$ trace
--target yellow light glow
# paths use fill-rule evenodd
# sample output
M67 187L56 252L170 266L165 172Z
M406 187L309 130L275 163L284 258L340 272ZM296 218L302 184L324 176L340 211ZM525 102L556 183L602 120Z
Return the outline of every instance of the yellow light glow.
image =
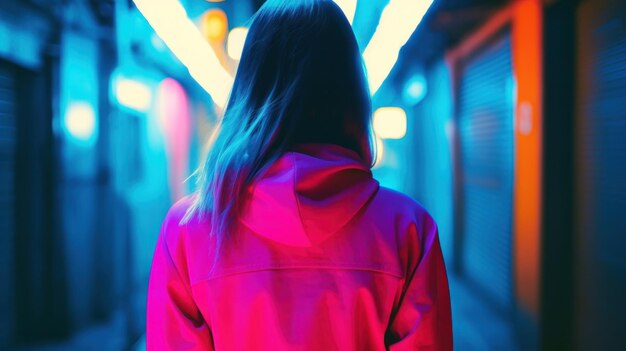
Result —
M201 24L201 30L205 38L211 42L219 42L223 41L226 37L228 25L227 17L224 11L216 8L208 10L202 15Z
M227 51L229 56L234 60L240 60L242 53L246 37L248 32L248 28L242 27L236 27L231 30L228 36L227 45Z
M402 108L396 107L384 107L376 110L374 114L373 123L375 133L377 137L385 139L401 139L406 135L407 121L406 113Z
M127 107L138 111L145 112L150 109L152 101L152 92L148 86L138 81L122 77L120 77L115 84L115 95L119 103Z
M95 112L93 107L90 103L82 101L78 101L70 104L65 115L64 122L65 127L68 133L77 141L90 144L94 143L97 136L97 124Z

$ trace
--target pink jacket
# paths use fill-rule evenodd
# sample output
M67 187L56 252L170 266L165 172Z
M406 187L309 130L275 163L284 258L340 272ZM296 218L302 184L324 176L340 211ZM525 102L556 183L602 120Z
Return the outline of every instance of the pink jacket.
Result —
M190 203L190 198L185 198L175 204L165 218L154 256L148 293L147 332L147 351L162 350L272 351L291 350L330 351L371 350L452 350L451 317L448 284L435 222L423 208L407 196L379 186L353 151L332 145L308 144L288 152L270 167L251 188L250 206L240 219L245 229L226 241L219 261L214 270L210 270L214 241L208 233L209 224L196 218L183 225L179 224Z

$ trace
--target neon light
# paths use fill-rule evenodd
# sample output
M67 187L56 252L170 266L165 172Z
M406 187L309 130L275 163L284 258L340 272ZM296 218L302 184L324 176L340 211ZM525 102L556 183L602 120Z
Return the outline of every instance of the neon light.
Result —
M215 53L199 31L188 17L183 6L177 0L161 0L156 7L151 0L133 0L139 10L148 21L158 35L187 68L194 79L208 92L219 107L224 107L233 83L233 78L221 65ZM413 1L407 0L392 0L384 9L375 33L366 49L363 55L368 74L370 88L372 95L376 93L391 71L397 60L400 51L415 30L434 0ZM348 20L352 23L356 9L357 0L334 0L344 12Z
M223 108L227 100L234 79L221 65L217 56L195 25L188 17L184 8L177 0L160 0L156 6L153 0L133 0L136 6L158 35L165 43L179 60L186 66L190 74L211 96L216 105Z
M374 131L377 137L384 139L401 139L406 135L407 123L406 113L402 108L396 107L384 107L376 110L374 114L373 123Z
M248 28L242 27L236 27L231 30L228 36L227 43L227 51L229 56L234 60L240 60L242 54L245 41L248 32Z
M80 144L93 145L97 139L98 127L96 121L96 117L93 106L89 103L84 101L77 101L70 104L64 116L64 128L71 138Z
M334 0L335 3L341 8L351 25L353 22L356 11L357 4L357 0Z
M376 93L391 71L397 60L400 50L406 43L421 21L433 2L433 0L411 1L413 0L391 0L384 10L375 33L365 50L363 55L368 74L370 89L372 95Z
M119 104L134 110L142 112L146 112L150 109L152 102L152 91L148 86L138 81L122 77L115 80L115 88L114 86L115 97Z

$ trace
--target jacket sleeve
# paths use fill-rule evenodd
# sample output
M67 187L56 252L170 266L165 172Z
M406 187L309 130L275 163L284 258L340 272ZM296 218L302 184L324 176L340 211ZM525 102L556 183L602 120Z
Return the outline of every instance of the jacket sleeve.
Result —
M389 351L438 350L447 351L452 350L452 328L449 290L447 276L439 241L437 226L429 215L425 215L421 223L410 225L406 242L410 252L407 257L408 267L399 302L392 315L385 338Z
M186 350L214 350L211 330L203 318L193 299L187 274L180 271L172 257L166 238L171 235L175 237L179 234L171 232L180 230L178 226L166 217L160 234L153 259L148 290L146 335L147 351Z

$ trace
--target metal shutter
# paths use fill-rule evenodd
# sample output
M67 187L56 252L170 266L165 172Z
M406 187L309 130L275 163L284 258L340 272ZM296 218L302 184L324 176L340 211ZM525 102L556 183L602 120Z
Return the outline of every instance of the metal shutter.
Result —
M594 23L597 28L591 28L594 43L590 47L591 51L581 60L587 75L583 81L588 85L582 89L585 94L580 111L582 118L579 134L581 138L580 148L581 190L585 196L582 203L583 211L590 214L591 222L587 223L589 233L596 233L599 244L598 251L606 260L619 265L626 273L626 258L624 254L626 227L626 144L624 140L626 133L626 15L622 14L601 23Z
M460 72L458 103L458 117L460 170L459 168L461 212L460 220L461 240L461 269L468 279L475 284L499 307L505 308L512 304L512 207L514 140L513 121L514 103L510 37L508 32L487 45L465 61Z
M0 61L0 317L0 348L7 345L13 338L14 296L14 242L15 238L14 211L14 184L16 136L15 83L12 68Z
M578 13L578 95L576 129L577 147L575 160L577 169L576 189L577 199L575 226L577 231L578 253L577 271L579 304L577 310L578 328L581 332L577 336L582 349L611 349L622 343L626 322L626 305L623 300L626 289L626 3L619 1L584 1Z

